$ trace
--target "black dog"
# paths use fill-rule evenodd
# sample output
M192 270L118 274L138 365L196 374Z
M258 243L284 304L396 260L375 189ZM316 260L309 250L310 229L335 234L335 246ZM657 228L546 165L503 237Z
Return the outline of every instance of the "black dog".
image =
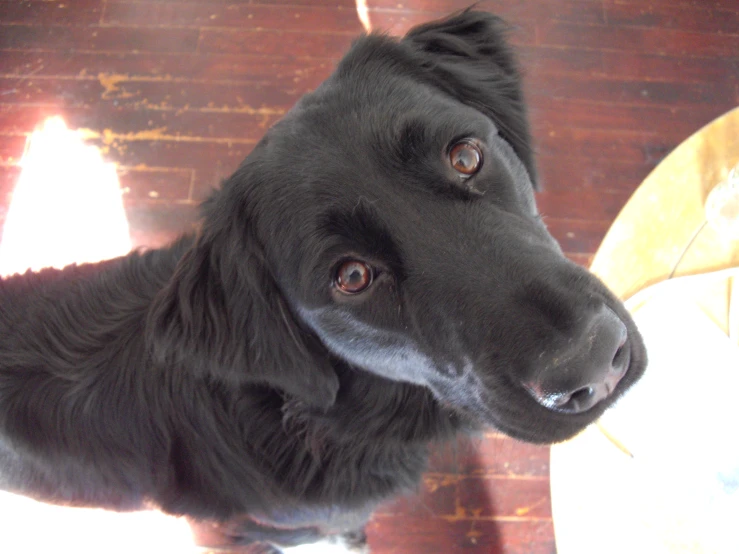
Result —
M595 420L643 371L646 360L641 338L620 302L593 276L565 258L539 218L533 196L536 178L519 75L498 18L468 10L451 18L412 29L401 41L373 34L359 39L329 79L274 126L231 178L205 203L200 233L166 248L93 264L15 276L2 281L0 292L0 487L46 501L126 510L154 504L166 512L221 522L236 542L283 546L341 535L364 550L363 526L377 503L414 487L424 469L430 444L489 424L522 440L544 443L565 440Z

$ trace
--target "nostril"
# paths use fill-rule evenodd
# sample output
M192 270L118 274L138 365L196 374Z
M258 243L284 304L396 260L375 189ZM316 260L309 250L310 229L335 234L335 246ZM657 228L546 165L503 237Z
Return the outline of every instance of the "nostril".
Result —
M587 386L578 390L571 394L570 398L570 402L574 402L581 403L585 402L594 395L594 390L592 386Z
M608 395L607 387L590 384L582 387L572 392L565 392L545 394L537 393L531 387L529 390L539 404L553 411L573 414L583 412L591 408Z
M611 372L620 374L623 373L627 366L630 358L630 353L627 342L625 339L619 346L614 355L613 359L611 363Z
M624 348L622 344L617 350L615 354L613 359L612 364L613 367L617 367L619 365L619 361L622 357Z
M567 395L567 401L556 407L555 410L567 413L578 413L583 412L591 408L605 396L600 393L599 388L592 385L587 385Z
M552 409L556 409L558 410L565 406L569 403L571 399L571 395L566 393L561 393L550 395L548 402L542 404Z

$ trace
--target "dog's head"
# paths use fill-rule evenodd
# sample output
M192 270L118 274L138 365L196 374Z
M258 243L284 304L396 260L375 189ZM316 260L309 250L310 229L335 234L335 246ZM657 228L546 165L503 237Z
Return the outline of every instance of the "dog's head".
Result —
M274 126L242 165L205 206L202 232L153 308L149 324L155 356L169 363L184 363L235 381L261 382L323 409L333 404L339 383L330 361L333 356L361 371L427 388L447 408L526 440L546 442L567 438L598 417L644 371L645 353L639 334L619 301L591 274L566 259L538 216L534 198L536 178L518 72L504 39L503 24L492 15L470 11L416 28L400 41L373 34L358 40L332 76Z

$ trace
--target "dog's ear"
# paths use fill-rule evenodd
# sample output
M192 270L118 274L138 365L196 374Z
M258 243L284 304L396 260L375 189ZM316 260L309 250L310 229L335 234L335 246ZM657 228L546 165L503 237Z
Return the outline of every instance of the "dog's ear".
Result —
M326 409L334 403L338 387L338 379L329 362L327 354L314 337L302 330L295 320L270 271L261 247L237 201L229 202L217 200L207 202L203 226L193 245L182 256L170 281L156 297L149 311L147 322L148 346L155 363L161 366L178 368L237 385L249 383L264 385L281 391L311 406Z
M521 75L513 53L507 42L508 26L503 20L491 14L468 9L444 19L417 26L409 31L402 42L412 48L429 82L447 94L485 114L495 122L501 135L513 148L527 169L533 184L537 182L527 113L521 86Z

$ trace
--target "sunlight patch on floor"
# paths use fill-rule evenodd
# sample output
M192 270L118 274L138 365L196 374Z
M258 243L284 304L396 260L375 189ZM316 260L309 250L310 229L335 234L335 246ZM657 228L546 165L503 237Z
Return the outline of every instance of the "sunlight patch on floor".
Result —
M0 245L0 275L8 275L30 268L36 270L46 267L62 267L71 263L93 262L125 254L131 249L128 224L123 206L120 187L115 166L104 161L98 149L84 143L79 133L68 128L60 116L46 119L41 128L32 133L21 161L21 173L12 196Z
M68 508L39 503L27 498L7 493L0 493L0 519L2 526L0 537L0 552L38 554L44 553L65 554L157 554L168 553L185 554L196 551L187 521L155 512L117 513L94 509Z

